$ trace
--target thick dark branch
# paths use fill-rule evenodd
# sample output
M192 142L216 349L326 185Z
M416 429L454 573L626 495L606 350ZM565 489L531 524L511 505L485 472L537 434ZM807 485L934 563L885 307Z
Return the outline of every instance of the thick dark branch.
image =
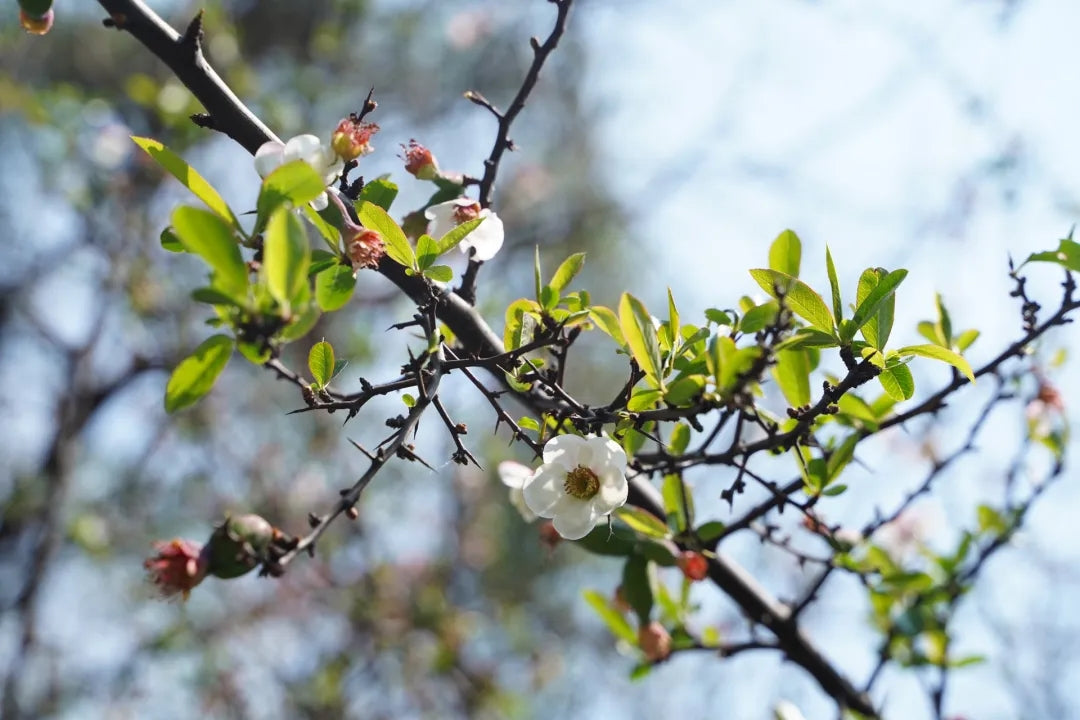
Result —
M279 139L234 94L206 61L202 51L201 12L193 21L184 35L179 34L140 0L98 0L110 15L110 24L120 30L127 31L168 66L180 81L187 87L206 109L210 126L232 138L252 154L265 142ZM207 120L203 117L198 124L206 126Z

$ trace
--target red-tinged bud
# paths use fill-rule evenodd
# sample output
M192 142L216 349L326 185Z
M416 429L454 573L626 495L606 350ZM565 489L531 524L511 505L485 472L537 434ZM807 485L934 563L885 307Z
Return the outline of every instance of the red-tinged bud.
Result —
M206 548L209 559L207 573L219 578L228 579L240 576L250 571L266 559L266 553L272 542L280 536L280 532L259 515L247 514L236 516L230 516L213 532Z
M1063 397L1058 389L1047 381L1042 381L1039 386L1038 390L1037 399L1045 404L1047 408L1061 412L1065 412L1065 405Z
M438 176L439 172L437 161L429 149L411 139L408 145L401 145L404 152L405 170L421 180L431 180Z
M20 24L27 33L38 35L43 35L49 32L53 25L54 19L54 11L50 8L43 14L39 16L32 15L24 9L20 9Z
M553 551L558 546L562 539L561 535L556 530L552 521L547 521L539 525L538 531L541 544L548 548L549 551Z
M342 218L342 237L346 253L355 271L365 268L376 268L385 253L385 243L382 237L377 231L371 230L355 223L337 194L333 192L326 193L339 208Z
M648 661L655 663L664 661L670 656L672 648L672 639L667 630L656 620L643 627L639 628L638 637L639 646Z
M700 581L706 578L708 573L708 561L701 553L690 551L683 551L677 558L676 563L686 578L692 581Z
M372 137L380 129L377 124L358 121L353 115L348 118L341 120L331 137L331 146L335 153L345 161L350 161L373 151L370 141Z
M209 556L201 544L181 539L176 539L169 542L155 542L156 555L144 561L144 566L152 583L156 586L164 598L171 598L180 595L186 600L191 590L206 577L209 563Z

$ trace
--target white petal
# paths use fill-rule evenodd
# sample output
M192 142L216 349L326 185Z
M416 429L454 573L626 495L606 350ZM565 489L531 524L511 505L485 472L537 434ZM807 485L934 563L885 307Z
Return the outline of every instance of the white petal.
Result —
M458 206L458 202L453 200L439 204L430 207L425 210L425 216L431 223L428 229L428 234L435 239L439 239L456 226L454 215L455 211Z
M325 210L328 206L328 200L327 193L324 192L315 198L310 202L312 209L319 211Z
M534 473L533 469L521 463L514 461L504 461L499 463L498 468L498 472L500 479L505 486L518 489L522 488L527 480L532 477Z
M511 504L518 512L524 522L529 523L533 522L538 516L531 511L525 501L523 491L517 488L512 488L509 493L509 499Z
M575 435L560 435L548 441L543 450L543 460L545 464L553 464L561 467L565 471L573 470L580 465L588 466L587 445L586 439Z
M473 259L481 262L492 259L501 248L504 242L504 227L502 222L496 214L485 208L480 215L484 219L479 226L466 236L459 245L460 249L467 254L472 250L476 250Z
M628 482L623 474L612 472L600 475L601 482L599 492L591 501L599 515L606 515L625 504L628 496Z
M627 459L625 452L620 445L609 438L602 436L587 438L592 462L596 465L589 465L599 474L602 468L609 468L621 474L625 474Z
M553 520L554 526L561 536L569 540L577 540L588 534L595 526L599 516L590 503L575 501L562 507Z
M552 465L542 465L524 486L523 490L525 501L529 509L541 517L549 518L553 516L560 503L566 496L564 488L565 480L565 469Z
M320 171L325 165L323 146L318 137L311 134L302 134L289 139L284 146L284 161L289 162L297 160L304 160Z
M254 158L255 168L260 177L264 178L283 163L284 144L274 141L270 141L260 146L256 152Z

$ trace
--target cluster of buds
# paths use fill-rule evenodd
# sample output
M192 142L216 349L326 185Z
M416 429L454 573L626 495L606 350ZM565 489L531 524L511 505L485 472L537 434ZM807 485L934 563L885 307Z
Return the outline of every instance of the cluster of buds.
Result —
M54 21L53 0L19 0L20 14L20 24L26 32L38 35L45 35L51 28Z
M180 539L155 544L156 554L144 562L149 579L164 598L171 598L179 595L186 599L192 590L208 576L231 579L245 574L270 558L269 552L273 546L287 546L291 539L260 516L252 514L225 517L225 521L214 530L206 544Z

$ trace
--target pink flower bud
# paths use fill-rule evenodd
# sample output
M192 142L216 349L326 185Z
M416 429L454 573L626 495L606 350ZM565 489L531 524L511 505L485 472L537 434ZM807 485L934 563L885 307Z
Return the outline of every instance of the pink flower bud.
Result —
M405 170L421 180L433 180L439 173L438 163L430 150L416 142L413 138L408 145L401 145L404 152Z
M670 656L672 647L672 639L667 630L656 620L639 629L638 638L639 646L648 661L653 662L660 662L665 660Z
M341 120L331 137L331 146L335 153L346 161L353 160L363 155L370 153L373 149L370 143L371 137L380 129L376 123L366 123L358 120L354 114L348 118Z
M353 221L345 206L336 193L330 192L329 196L338 207L342 218L342 237L346 253L355 271L365 268L376 268L385 253L385 243L382 237L378 232L359 225Z
M47 34L53 25L54 19L54 11L50 8L44 14L37 16L27 12L25 9L20 9L20 23L24 30L30 34L41 35Z
M192 589L200 583L206 576L209 563L209 556L200 544L182 539L175 539L169 542L159 542L154 545L158 553L143 563L151 582L156 585L164 598L171 598L181 593L185 600Z
M701 553L690 551L683 551L676 560L676 563L686 578L692 581L699 581L705 579L708 573L708 561Z

